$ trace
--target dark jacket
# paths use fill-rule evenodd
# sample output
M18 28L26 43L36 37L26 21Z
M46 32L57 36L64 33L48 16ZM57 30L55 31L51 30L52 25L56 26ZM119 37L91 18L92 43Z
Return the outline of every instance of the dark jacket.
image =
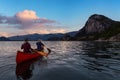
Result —
M23 49L23 52L28 53L29 53L31 49L31 45L27 42L23 44L22 43L21 49Z
M38 42L36 43L37 47L37 50L42 51L44 50L44 44L42 42Z

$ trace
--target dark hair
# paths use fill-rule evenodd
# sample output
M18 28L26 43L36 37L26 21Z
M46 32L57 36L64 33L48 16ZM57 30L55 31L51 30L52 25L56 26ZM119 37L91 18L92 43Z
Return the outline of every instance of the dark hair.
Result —
M28 38L25 38L25 41L28 41Z

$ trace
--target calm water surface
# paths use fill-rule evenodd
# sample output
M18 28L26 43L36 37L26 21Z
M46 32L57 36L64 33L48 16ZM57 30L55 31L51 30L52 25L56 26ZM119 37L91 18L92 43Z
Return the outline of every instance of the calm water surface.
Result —
M60 42L57 41L53 42L44 42L52 51L48 58L39 59L30 61L22 64L21 65L17 65L15 61L16 55L17 50L20 50L20 45L21 47L22 42L0 42L0 80L120 80L120 42L73 42L66 42L62 41ZM36 42L30 42L32 46L32 48L36 48L35 43Z

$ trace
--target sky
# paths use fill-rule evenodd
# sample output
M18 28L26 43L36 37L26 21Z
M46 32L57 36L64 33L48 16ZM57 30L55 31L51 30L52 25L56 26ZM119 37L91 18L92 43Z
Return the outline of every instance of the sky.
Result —
M32 34L36 33L40 34L59 33L63 33L80 30L85 24L89 17L94 14L99 14L104 15L114 20L119 21L120 21L120 0L0 0L0 36L6 36L6 37L18 35Z

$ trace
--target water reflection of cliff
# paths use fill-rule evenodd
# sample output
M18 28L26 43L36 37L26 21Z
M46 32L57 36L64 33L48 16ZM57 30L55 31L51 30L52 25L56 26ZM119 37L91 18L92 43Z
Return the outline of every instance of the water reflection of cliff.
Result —
M88 55L89 57L100 58L111 58L111 54L112 55L110 51L108 50L113 47L111 43L110 45L110 42L88 42L83 44L82 50L84 50L84 55Z
M17 65L16 68L16 76L18 80L26 80L30 79L33 75L33 73L35 62L38 62L41 66L43 62L44 62L45 65L45 61L44 60L42 63L42 59L33 59L35 60L31 60ZM47 60L46 63L47 65Z
M111 42L84 42L82 48L83 52L84 51L83 55L85 56L81 58L85 61L85 64L83 66L88 69L92 70L103 71L107 71L107 69L115 71L117 70L111 68L111 67L115 62L110 59L116 59L114 57L118 56L113 52L117 50L114 50L120 47L119 45L118 47L118 44ZM114 48L115 47L117 48Z

